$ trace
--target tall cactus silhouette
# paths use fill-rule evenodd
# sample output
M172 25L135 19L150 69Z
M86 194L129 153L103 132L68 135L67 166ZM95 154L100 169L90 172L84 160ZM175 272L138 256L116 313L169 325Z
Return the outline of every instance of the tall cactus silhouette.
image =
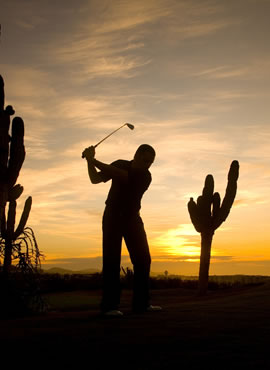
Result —
M224 198L221 205L220 193L216 192L214 194L214 179L212 175L207 175L206 177L202 195L197 198L197 204L191 197L188 203L188 209L191 220L197 232L201 233L201 251L199 277L199 294L202 295L206 294L208 286L208 281L212 241L215 230L226 220L229 214L235 198L237 189L237 182L239 174L239 163L235 159L231 164L228 176L228 182Z
M24 135L24 121L19 117L15 117L12 121L11 137L9 134L10 122L10 116L15 113L11 106L4 108L5 101L4 86L4 80L0 75L0 213L1 239L4 240L4 271L9 272L12 262L12 257L14 242L24 230L31 208L32 200L31 196L26 200L19 224L15 227L17 200L23 192L23 187L19 184L15 185L25 158ZM6 209L8 203L8 210L6 216Z

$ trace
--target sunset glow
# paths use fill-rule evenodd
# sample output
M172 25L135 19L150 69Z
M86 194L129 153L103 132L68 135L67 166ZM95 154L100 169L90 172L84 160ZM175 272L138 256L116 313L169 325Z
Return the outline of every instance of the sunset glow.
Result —
M11 104L25 123L26 158L18 180L24 186L24 192L18 202L18 218L28 195L33 197L33 205L28 224L33 228L40 248L46 257L42 264L44 268L59 266L72 269L101 268L102 239L101 224L103 209L110 183L92 185L88 178L86 161L81 158L82 150L97 142L126 122L134 124L135 130L122 129L97 148L96 158L106 163L119 159L132 159L139 144L148 143L156 149L157 157L151 168L152 184L143 197L141 214L146 228L152 255L152 271L198 275L200 248L200 237L191 223L187 209L187 203L191 197L197 198L201 194L206 175L210 173L214 176L215 188L223 198L227 182L227 174L232 160L239 160L240 174L236 199L228 219L214 234L210 274L270 274L270 229L269 225L270 203L270 75L269 20L270 2L263 0L236 0L232 1L204 0L113 0L56 1L10 0L1 4L0 21L2 28L0 48L0 73L5 81L6 105ZM123 265L131 264L123 245Z
M198 256L200 253L200 251L196 241L189 241L188 236L194 236L198 235L191 224L185 225L179 225L179 227L175 229L170 229L166 232L155 239L154 242L155 245L162 253L170 255L179 256Z

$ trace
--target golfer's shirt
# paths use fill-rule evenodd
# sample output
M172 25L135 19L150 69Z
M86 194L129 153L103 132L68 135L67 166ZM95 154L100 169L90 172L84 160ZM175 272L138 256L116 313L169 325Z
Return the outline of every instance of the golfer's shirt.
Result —
M112 183L108 195L106 202L105 202L108 207L111 207L124 212L127 213L139 212L141 205L141 200L144 193L148 188L152 180L151 175L148 169L139 169L131 167L132 161L122 160L118 160L111 163L111 165L124 170L128 171L128 181L124 182L116 178L112 178L101 171L100 175L103 181L106 182L112 179Z

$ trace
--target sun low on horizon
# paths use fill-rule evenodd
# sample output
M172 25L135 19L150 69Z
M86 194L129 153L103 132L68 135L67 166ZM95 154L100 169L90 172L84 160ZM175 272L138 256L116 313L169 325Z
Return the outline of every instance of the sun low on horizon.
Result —
M152 271L156 272L186 275L198 275L200 252L200 235L192 225L187 207L188 200L201 195L206 175L213 174L216 192L224 197L230 165L233 160L239 160L240 169L236 198L227 219L215 233L212 246L210 274L233 274L270 275L270 231L269 224L270 202L270 75L269 20L270 2L263 0L238 0L222 2L217 0L123 0L107 1L103 0L63 1L53 2L27 0L11 0L1 5L0 72L5 82L6 105L10 104L25 123L25 137L26 157L17 182L23 185L24 191L18 203L18 216L23 208L24 200L31 194L33 203L28 225L34 229L40 250L46 255L42 265L44 269L56 266L74 270L101 267L102 243L102 217L110 182L93 185L89 180L86 161L80 156L85 148L97 143L126 122L134 124L134 131L124 127L97 147L95 156L106 164L118 159L131 160L140 144L146 143L155 147L156 157L150 169L153 181L142 199L141 214L147 234L152 258ZM130 265L128 253L123 242L122 265Z

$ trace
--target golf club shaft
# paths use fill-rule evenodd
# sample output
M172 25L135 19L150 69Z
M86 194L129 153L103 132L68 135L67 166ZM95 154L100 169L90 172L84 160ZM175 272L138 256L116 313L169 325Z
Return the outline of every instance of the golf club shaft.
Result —
M126 123L120 127L112 132L100 141L95 145L94 144L94 148L95 148L104 141L116 132L126 125Z
M95 145L94 144L94 148L95 148L99 145L105 140L115 133L116 132L126 125L132 130L134 129L134 126L129 123L126 123L124 124L117 129L112 132L100 141ZM82 155L82 158L84 158L84 155Z

